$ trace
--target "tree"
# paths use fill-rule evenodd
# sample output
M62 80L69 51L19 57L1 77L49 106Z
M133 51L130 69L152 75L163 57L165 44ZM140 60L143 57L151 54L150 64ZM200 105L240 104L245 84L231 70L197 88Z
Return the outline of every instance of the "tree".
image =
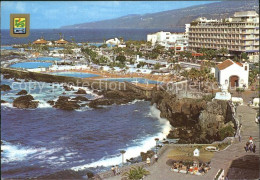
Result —
M241 54L241 59L245 59L246 61L250 58L248 58L248 54L244 52Z
M211 49L209 50L208 50L205 52L207 59L212 60L215 56L216 58L216 51L212 49Z
M180 64L175 64L173 68L173 70L177 72L178 74L180 72L181 68Z
M100 47L99 45L99 48L107 48L108 46L108 45L104 43L104 45L103 43Z
M140 167L135 168L137 167L133 167L128 171L130 172L125 172L123 175L123 177L128 179L131 180L139 180L143 178L145 176L150 174L150 172L145 169L144 168L139 166Z
M153 68L157 70L161 68L161 64L159 63L157 63L153 66L155 67Z
M229 52L226 48L222 48L218 50L218 54L219 52L224 58L225 54L227 54Z
M116 57L116 60L123 64L125 63L126 59L127 58L123 55L120 55Z
M62 34L63 33L59 32L60 39L62 39Z

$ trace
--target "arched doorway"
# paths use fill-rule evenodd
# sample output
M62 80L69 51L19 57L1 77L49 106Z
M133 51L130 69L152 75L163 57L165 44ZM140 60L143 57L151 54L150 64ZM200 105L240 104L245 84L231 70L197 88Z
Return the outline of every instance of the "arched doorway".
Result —
M230 76L229 82L230 82L231 87L238 87L239 85L239 77L234 75L235 76Z

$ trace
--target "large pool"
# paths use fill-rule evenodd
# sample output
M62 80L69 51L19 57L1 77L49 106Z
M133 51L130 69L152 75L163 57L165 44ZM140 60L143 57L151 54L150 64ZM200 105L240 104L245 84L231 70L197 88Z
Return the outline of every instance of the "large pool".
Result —
M67 76L72 77L83 78L98 77L99 75L89 73L77 72L51 72L53 73L49 73L52 74L62 76Z
M50 47L49 50L64 50L64 48L62 47Z
M17 48L13 48L12 46L1 46L1 50L17 50Z
M10 67L15 68L20 68L31 69L43 67L48 67L52 65L52 63L42 62L20 62L22 63L17 63L10 66Z
M88 43L89 46L94 46L99 47L105 43ZM107 44L107 47L115 47L115 45L109 44Z
M130 82L144 84L160 84L163 82L152 80L151 80L143 78L105 78L107 79L102 79L100 80L114 81L123 82L127 81L125 82Z
M35 60L48 61L60 61L61 59L62 58L52 57L37 57L39 58L34 58L31 60Z

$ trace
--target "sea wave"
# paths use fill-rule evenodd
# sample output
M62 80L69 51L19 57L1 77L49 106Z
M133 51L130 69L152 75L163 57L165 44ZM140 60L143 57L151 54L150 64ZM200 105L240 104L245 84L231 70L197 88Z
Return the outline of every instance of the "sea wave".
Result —
M38 152L40 150L36 148L25 147L21 145L17 144L18 145L12 144L10 143L2 140L3 142L3 144L1 146L1 150L4 150L1 153L2 158L1 159L1 163L7 163L15 161L20 161L24 160L30 155Z
M140 152L145 152L151 149L155 146L155 142L154 139L157 138L162 139L166 138L166 137L171 129L171 126L168 120L160 117L160 110L157 109L155 103L154 105L150 107L150 111L149 114L153 117L157 119L158 119L162 126L161 131L154 135L150 137L140 140L142 141L136 140L136 141L138 145L126 148L125 150L126 152L124 155L125 159L135 158L136 157L140 156ZM94 167L92 168L101 167L106 167L119 164L122 162L122 158L120 153L114 155L106 156L97 161L83 165L82 165L70 168L75 171L82 170L84 169Z
M3 107L6 107L13 108L13 104L8 102L4 103L1 103L2 108Z

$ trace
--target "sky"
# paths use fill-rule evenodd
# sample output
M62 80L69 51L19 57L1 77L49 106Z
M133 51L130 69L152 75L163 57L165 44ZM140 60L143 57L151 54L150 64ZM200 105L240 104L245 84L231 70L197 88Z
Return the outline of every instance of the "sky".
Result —
M81 23L97 21L115 18L131 14L141 14L152 13L175 9L183 8L191 6L215 2L217 1L105 1L39 1L1 1L1 29L9 29L10 25L10 13L30 14L30 21L31 29L53 29L60 28L61 26L77 24Z

